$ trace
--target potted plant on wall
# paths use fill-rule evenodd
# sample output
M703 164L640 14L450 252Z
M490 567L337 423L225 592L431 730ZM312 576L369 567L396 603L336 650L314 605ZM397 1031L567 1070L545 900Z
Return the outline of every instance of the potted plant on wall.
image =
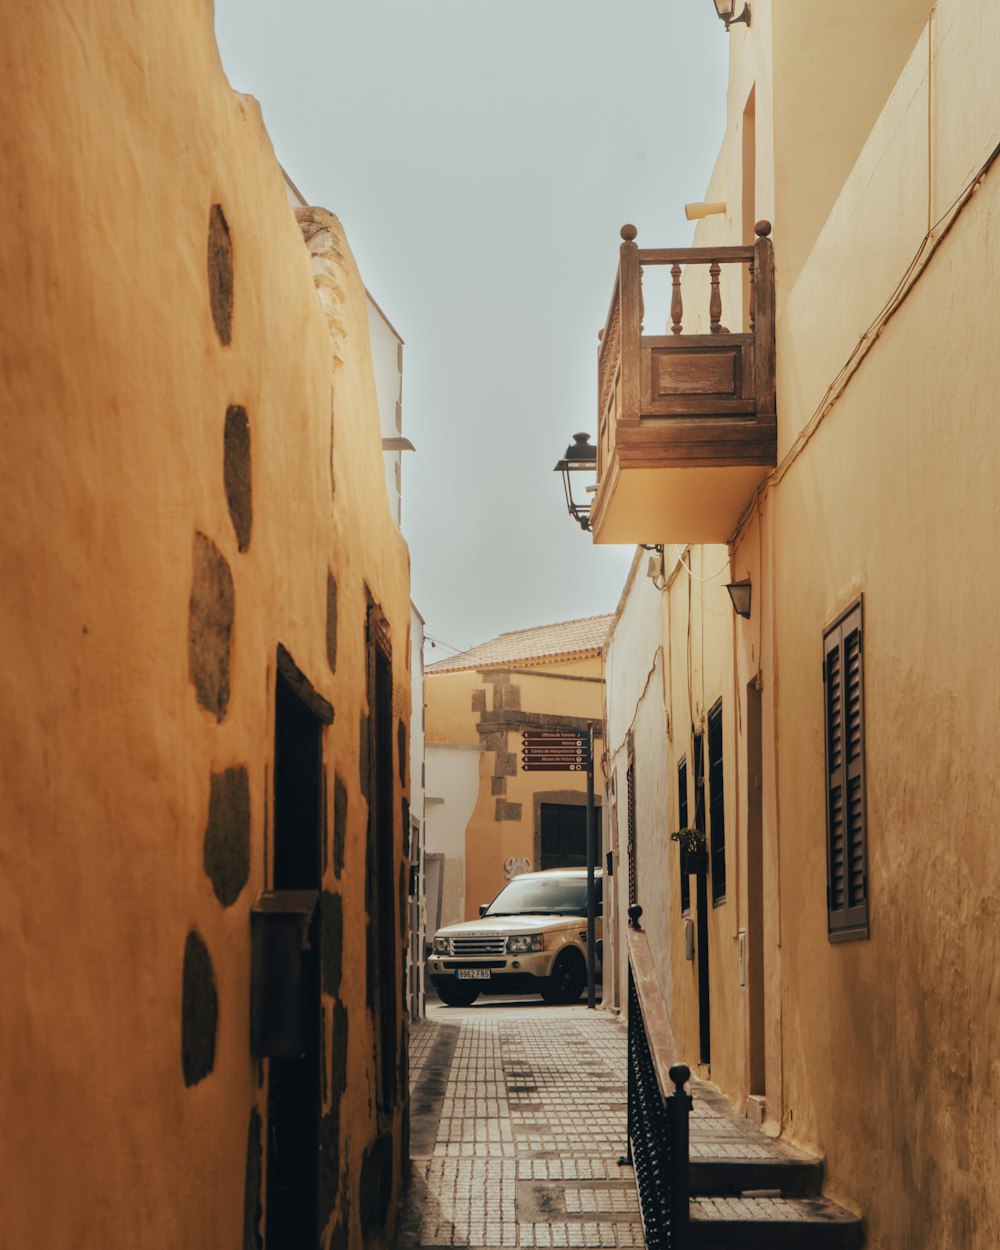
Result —
M680 850L681 873L687 875L707 875L709 863L705 831L690 827L686 827L670 834L671 840L678 842Z

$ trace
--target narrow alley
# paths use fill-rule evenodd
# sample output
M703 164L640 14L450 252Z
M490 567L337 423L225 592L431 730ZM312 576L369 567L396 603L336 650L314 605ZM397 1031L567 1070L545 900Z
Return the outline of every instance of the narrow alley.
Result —
M581 1006L545 1007L526 1000L451 1009L430 1005L426 1020L414 1023L410 1048L411 1176L395 1250L428 1250L439 1247L646 1247L632 1167L618 1163L625 1151L627 1124L627 1029L620 1017ZM861 1221L821 1196L822 1163L766 1136L732 1108L712 1086L692 1078L693 1105L690 1122L690 1246L705 1250L850 1250L862 1243Z

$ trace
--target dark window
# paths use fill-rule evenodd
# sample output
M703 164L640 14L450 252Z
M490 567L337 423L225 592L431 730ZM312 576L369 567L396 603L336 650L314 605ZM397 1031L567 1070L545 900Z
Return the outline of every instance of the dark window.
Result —
M721 698L708 713L708 764L710 859L713 903L724 902L726 895L726 883L723 748L723 728L722 703Z
M544 870L554 868L587 867L586 818L587 810L585 806L542 803L540 813L540 868ZM601 860L601 835L600 808L595 808L595 864L599 867Z
M626 772L627 800L627 836L629 905L637 903L636 836L635 770L634 759L630 757Z
M863 694L863 649L862 606L860 600L824 634L824 649L827 792L828 929L831 941L867 937L869 931Z
M678 786L678 829L688 828L687 760L683 758L678 764L677 774ZM680 877L681 908L682 912L690 911L690 883L688 875L682 871ZM680 858L678 853L678 863Z

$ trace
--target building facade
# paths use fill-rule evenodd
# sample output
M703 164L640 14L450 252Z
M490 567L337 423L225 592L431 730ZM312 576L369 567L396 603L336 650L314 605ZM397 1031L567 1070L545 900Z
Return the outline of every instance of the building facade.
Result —
M406 1158L406 1019L401 994L406 938L410 611L407 552L387 502L364 288L338 220L321 209L292 209L255 101L230 90L215 46L210 5L190 3L8 9L0 21L6 79L0 256L4 327L0 390L5 449L0 467L4 734L0 762L0 961L4 982L0 1226L9 1247L135 1244L358 1247L389 1244Z
M426 669L427 734L427 852L441 856L441 905L431 902L437 926L478 916L480 904L490 902L508 880L520 872L558 866L585 866L586 772L524 772L521 766L522 732L533 729L563 730L584 733L591 722L600 736L603 726L601 654L611 617L603 616L507 633Z
M1000 1236L991 1046L1000 1007L995 989L997 856L990 831L998 747L989 729L999 704L989 658L1000 636L1000 605L983 571L991 567L998 455L991 431L1000 367L990 342L1000 291L994 255L1000 188L996 174L1000 19L987 3L850 3L826 10L756 0L749 24L731 27L727 132L705 200L692 251L679 255L625 231L617 293L602 346L599 485L592 516L596 540L656 543L663 549L663 644L667 661L664 824L705 830L709 874L681 881L678 848L639 829L639 894L671 882L659 967L680 1049L752 1117L825 1158L826 1193L864 1216L869 1246L897 1250L994 1243ZM638 311L638 274L661 263L675 276L670 307ZM633 688L609 670L609 722L629 712ZM648 844L660 867L654 884L642 853ZM738 616L725 585L751 600Z

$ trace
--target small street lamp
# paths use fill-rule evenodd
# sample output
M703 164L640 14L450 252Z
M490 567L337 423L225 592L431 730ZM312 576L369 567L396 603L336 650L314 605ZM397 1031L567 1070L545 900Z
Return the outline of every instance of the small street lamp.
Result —
M590 501L579 503L573 498L572 484L570 474L580 472L596 474L597 464L597 449L590 444L590 435L586 433L578 433L573 436L574 441L567 449L564 456L555 467L555 471L562 474L568 512L579 524L583 530L590 531ZM592 486L585 489L592 491L597 488Z
M739 16L735 16L735 0L714 0L715 8L720 19L724 22L727 33L732 24L745 23L749 28L750 24L750 4L745 4L743 10Z
M751 599L752 587L750 579L745 579L738 582L726 584L726 588L730 596L736 614L749 620L751 613Z

